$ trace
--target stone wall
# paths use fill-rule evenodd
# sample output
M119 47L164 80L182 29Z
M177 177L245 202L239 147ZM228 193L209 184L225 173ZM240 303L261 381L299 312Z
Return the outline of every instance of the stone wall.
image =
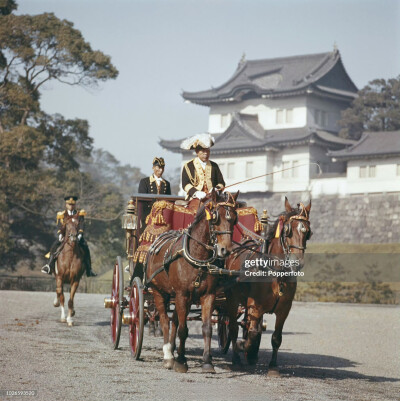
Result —
M322 196L312 201L310 218L313 234L312 241L319 243L400 243L400 193L393 193L389 194L380 194L358 195L346 197ZM275 220L276 216L284 210L284 197L287 196L292 207L302 200L307 206L309 199L308 194L298 192L285 194L277 193L272 194L244 193L240 195L239 199L247 202L248 206L254 206L258 211L260 217L263 210L267 208L271 221Z

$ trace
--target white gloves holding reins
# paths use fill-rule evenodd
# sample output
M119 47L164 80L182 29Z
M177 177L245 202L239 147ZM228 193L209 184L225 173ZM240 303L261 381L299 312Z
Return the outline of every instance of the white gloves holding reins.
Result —
M202 191L197 191L193 194L193 198L202 199L206 197L206 193Z

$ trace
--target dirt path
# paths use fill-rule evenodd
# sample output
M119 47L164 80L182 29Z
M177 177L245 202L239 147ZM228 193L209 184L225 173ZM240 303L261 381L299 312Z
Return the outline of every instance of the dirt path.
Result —
M246 366L242 372L233 372L229 369L231 352L225 357L219 352L215 334L213 339L214 361L217 373L213 375L201 374L202 337L199 323L190 323L187 343L189 370L188 374L179 374L162 368L161 338L148 337L146 328L141 361L134 361L130 354L127 328L123 327L120 350L113 351L109 339L109 311L103 308L103 295L77 293L75 325L72 329L59 322L60 310L52 307L53 293L2 291L0 295L0 390L37 390L37 396L7 397L0 395L0 399L71 400L204 400L398 400L400 392L400 307L385 306L309 303L295 303L285 326L282 346L279 355L282 378L266 378L267 367L271 354L270 340L274 317L267 316L268 330L263 334L259 363L253 368Z

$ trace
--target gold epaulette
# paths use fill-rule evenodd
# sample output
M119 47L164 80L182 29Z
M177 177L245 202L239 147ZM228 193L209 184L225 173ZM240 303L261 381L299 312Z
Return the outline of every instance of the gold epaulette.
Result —
M57 215L57 225L60 220L63 225L64 214L64 211L60 212L58 212Z
M83 209L82 208L79 212L79 216L86 216L86 211Z

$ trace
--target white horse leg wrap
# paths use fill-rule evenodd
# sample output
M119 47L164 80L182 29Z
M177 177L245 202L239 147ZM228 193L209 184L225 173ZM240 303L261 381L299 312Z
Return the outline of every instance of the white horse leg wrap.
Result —
M164 359L173 359L173 355L171 351L172 349L172 347L170 343L166 343L168 344L164 344L163 347Z

